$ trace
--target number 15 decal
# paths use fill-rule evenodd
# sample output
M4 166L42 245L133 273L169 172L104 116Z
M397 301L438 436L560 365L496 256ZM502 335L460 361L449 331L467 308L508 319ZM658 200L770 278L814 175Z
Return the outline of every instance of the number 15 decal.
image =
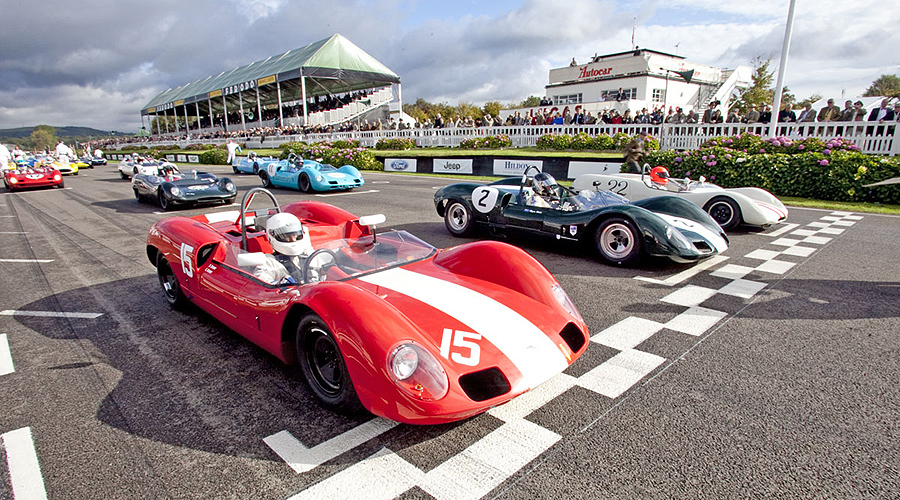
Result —
M441 342L440 352L441 356L463 365L472 366L476 366L480 361L480 346L475 341L481 340L482 336L476 333L461 331L455 331L451 329L444 329ZM455 352L450 352L452 347Z
M499 192L496 188L485 186L481 186L472 191L472 203L475 209L476 210L481 213L489 213L495 206L498 200Z

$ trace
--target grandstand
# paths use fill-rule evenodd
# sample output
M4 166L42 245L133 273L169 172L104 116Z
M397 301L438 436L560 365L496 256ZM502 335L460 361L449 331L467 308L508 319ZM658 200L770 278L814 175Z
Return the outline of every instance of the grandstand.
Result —
M202 134L276 126L294 125L305 126L328 125L375 113L388 117L392 109L400 109L400 77L338 33L330 37L297 49L161 92L141 109L142 126L146 117L149 122L146 127L154 135L174 133Z

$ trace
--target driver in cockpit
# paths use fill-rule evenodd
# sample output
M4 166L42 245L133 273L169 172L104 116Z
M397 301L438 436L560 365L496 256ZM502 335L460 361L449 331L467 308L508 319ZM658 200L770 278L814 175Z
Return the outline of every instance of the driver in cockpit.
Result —
M542 172L535 175L532 180L532 187L526 195L525 205L547 208L553 208L558 206L560 201L557 182L553 176L547 173Z
M650 177L651 187L662 190L669 190L669 178L670 178L668 170L662 166L656 166L650 170L649 177Z
M301 276L302 260L310 255L313 251L308 232L297 217L291 213L281 212L270 217L266 224L266 236L275 253L266 255L267 259L265 263L256 267L253 274L261 280L270 283L303 283L305 279Z

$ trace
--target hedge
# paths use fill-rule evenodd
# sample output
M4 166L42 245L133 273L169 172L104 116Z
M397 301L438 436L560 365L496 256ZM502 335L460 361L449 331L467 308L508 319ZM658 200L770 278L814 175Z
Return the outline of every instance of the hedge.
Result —
M370 150L360 147L358 141L337 141L333 143L327 142L321 142L310 145L304 142L288 142L279 146L282 150L280 158L285 159L292 153L299 155L303 158L315 160L321 163L330 164L338 167L349 164L360 170L379 170L383 169L383 164L377 161L374 155Z
M612 136L601 134L594 136L580 131L577 135L559 134L547 134L537 139L536 147L540 149L561 150L583 150L600 151L623 150L636 136L620 132ZM659 140L648 135L645 139L645 151L659 150Z
M785 142L779 138L765 140L748 134L731 138L718 138L708 141L701 149L694 151L658 151L645 154L645 162L652 166L661 165L668 169L671 176L676 178L705 176L709 181L726 188L752 186L759 187L780 196L791 196L834 201L877 202L891 204L900 203L900 190L895 185L867 188L862 185L900 176L900 158L867 155L859 152L851 144L839 139L825 142L815 139Z
M511 139L507 136L502 134L497 136L490 136L467 139L460 142L459 149L500 149L506 147L510 147L512 143Z

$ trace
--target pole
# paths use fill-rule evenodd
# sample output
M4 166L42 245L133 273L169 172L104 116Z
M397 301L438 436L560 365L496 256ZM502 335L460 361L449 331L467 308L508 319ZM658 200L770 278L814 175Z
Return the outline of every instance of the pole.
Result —
M780 62L774 98L772 116L770 120L768 138L776 136L776 128L781 105L781 100L790 44L794 14L795 0L790 1Z
M281 93L280 82L276 81L276 86L278 102L279 118L279 124L278 122L279 127L283 126L283 109Z
M303 127L308 127L308 112L306 91L305 78L302 74L302 67L301 70L301 95L303 106Z

